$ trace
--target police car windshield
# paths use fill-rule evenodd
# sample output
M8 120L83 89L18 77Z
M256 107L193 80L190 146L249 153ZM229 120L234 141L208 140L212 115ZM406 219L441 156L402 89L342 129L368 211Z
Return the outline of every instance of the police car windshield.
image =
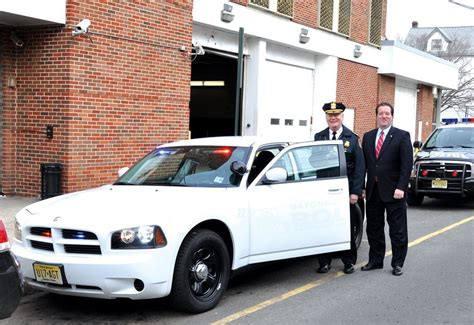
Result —
M436 130L433 134L428 140L424 148L424 149L447 148L474 148L474 128L458 127L460 128L441 128Z

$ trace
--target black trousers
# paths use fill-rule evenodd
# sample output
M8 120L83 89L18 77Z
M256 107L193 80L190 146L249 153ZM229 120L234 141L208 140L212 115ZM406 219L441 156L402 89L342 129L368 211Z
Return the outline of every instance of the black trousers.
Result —
M357 248L355 243L355 239L356 235L354 227L356 222L357 215L355 205L350 204L350 216L351 238L351 245L350 250L342 251L333 253L321 254L317 256L318 262L320 266L325 265L330 265L333 258L339 257L344 264L356 264L357 260Z
M369 262L377 264L383 264L386 249L384 228L385 222L385 218L384 214L386 213L392 249L392 256L391 267L399 266L403 267L407 253L408 245L407 222L407 207L405 199L394 202L383 202L380 198L377 185L375 185L370 197L367 201L366 207L367 219L367 226L366 231L370 248L369 251Z

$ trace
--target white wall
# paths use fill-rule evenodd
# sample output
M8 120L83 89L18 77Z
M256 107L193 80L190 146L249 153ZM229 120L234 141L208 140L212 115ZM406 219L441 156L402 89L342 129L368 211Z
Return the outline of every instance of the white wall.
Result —
M411 83L398 80L396 80L395 94L394 107L394 114L393 125L398 128L408 131L412 142L418 138L416 132L416 126L417 122L416 117L417 91L416 84Z

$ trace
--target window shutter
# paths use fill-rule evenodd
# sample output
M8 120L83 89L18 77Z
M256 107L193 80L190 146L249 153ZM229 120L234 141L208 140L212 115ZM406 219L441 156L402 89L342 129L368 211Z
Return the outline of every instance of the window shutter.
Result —
M371 6L370 25L370 29L369 42L376 45L380 45L381 43L382 20L383 8L383 0L371 0Z
M278 3L277 12L291 17L293 16L293 0L278 0Z
M268 9L269 7L269 0L250 0L250 3L253 4L263 7Z
M350 30L350 24L351 4L351 0L340 0L339 3L339 15L338 32L345 35L349 36Z
M320 21L319 25L324 28L326 28L332 30L333 22L333 0L321 0L320 13Z

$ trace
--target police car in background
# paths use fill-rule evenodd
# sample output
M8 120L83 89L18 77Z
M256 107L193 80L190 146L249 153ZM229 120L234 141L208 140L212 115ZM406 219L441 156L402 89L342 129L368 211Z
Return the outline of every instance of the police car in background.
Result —
M420 141L414 141L414 148L418 151L415 156L413 169L410 181L407 200L408 204L412 206L417 206L421 205L425 196L435 198L446 198L453 197L466 198L474 196L474 118L465 118L460 122L456 119L443 119L443 125L434 130L423 145Z

